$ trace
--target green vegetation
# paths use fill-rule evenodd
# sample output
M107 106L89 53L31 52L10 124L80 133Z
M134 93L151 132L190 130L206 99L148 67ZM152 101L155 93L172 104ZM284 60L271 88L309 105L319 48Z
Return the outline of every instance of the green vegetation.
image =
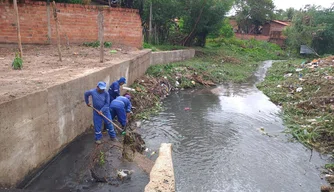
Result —
M158 65L152 66L147 70L147 74L156 77L166 77L171 82L173 86L178 82L180 84L180 88L186 88L196 86L200 84L194 84L192 81L198 82L205 85L209 85L214 83L218 84L227 81L240 82L244 82L251 77L261 61L273 59L280 59L284 58L284 53L277 45L265 42L253 40L239 40L235 38L231 38L227 39L216 39L208 41L207 47L203 48L196 48L196 56L194 59L182 62L167 64L169 65Z
M170 45L166 44L162 45L153 45L148 43L144 43L143 46L143 48L147 49L151 49L153 52L158 51L166 51L175 50L186 49L187 47L176 45Z
M99 160L99 165L102 166L105 164L105 153L102 151L100 151Z
M326 164L325 167L327 169L333 170L334 168L334 164Z
M302 10L293 12L292 25L286 29L285 34L287 37L287 45L290 50L294 53L299 53L300 45L307 45L315 50L319 54L334 54L334 11L333 7L326 9L316 6L307 6Z
M206 86L210 86L228 81L235 82L246 82L254 73L261 61L283 59L285 58L285 54L277 45L266 42L254 40L241 40L234 38L225 38L209 39L205 48L199 47L196 48L196 54L195 58L186 61L161 65L156 65L149 67L145 76L137 80L132 86L137 91L133 95L132 104L136 106L134 119L147 119L151 115L161 111L161 104L160 100L166 96L173 87L179 89ZM164 46L153 46L149 44L143 44L147 48L155 48L155 50L172 50L179 47L170 45ZM160 86L163 84L167 86Z
M292 60L284 62L276 62L269 70L264 82L261 83L257 86L275 103L283 106L283 118L290 133L302 143L309 147L314 147L322 152L332 152L334 148L334 118L333 113L334 109L332 93L333 87L333 82L331 79L334 74L332 61L334 57L321 59L321 60L316 68L301 59L297 60Z
M161 104L160 100L159 95L151 94L149 92L149 87L144 86L137 82L136 82L130 86L138 91L134 92L136 93L132 93L133 96L132 103L135 107L136 106L134 119L148 119L150 115L153 115L158 113L161 109Z
M237 23L244 32L249 33L255 25L254 32L259 35L259 27L261 26L267 21L273 18L275 5L274 4L272 0L235 0L236 16Z
M18 69L22 69L23 63L22 57L21 59L18 52L17 54L16 52L14 60L12 64L13 69L18 70Z
M234 0L193 0L189 1L169 0L140 0L134 2L132 7L138 9L142 19L144 29L148 32L144 34L146 42L151 42L154 44L165 44L167 43L175 45L184 45L189 46L191 45L204 46L206 38L210 35L219 32L224 22L225 15L229 11L233 4ZM149 36L150 6L152 3L152 37Z
M87 42L83 43L84 46L91 47L95 48L100 47L100 42L99 41L95 41L93 42ZM109 48L111 48L112 44L112 42L104 42L104 47Z

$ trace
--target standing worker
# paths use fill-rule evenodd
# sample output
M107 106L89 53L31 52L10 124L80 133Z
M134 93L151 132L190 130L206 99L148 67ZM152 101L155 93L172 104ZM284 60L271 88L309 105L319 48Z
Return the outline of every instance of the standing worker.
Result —
M129 94L125 94L125 96L120 96L113 100L110 105L111 116L113 120L117 115L117 118L120 124L122 125L124 131L126 127L127 122L128 124L128 119L131 112L132 106L131 101L131 97Z
M115 99L119 96L120 96L120 86L124 85L126 83L126 79L125 77L121 77L120 79L112 83L108 91L110 96L110 104L111 102L111 101Z
M108 133L112 141L117 141L115 132L112 124L106 119L102 116L102 114L108 118L111 119L110 108L109 110L110 98L109 93L105 91L106 87L106 83L101 81L97 83L97 88L86 91L84 95L86 104L90 107L92 106L89 102L89 96L92 96L93 107L99 112L93 110L93 118L95 133L95 140L96 144L101 144L102 134L101 129L102 125L102 121L104 121L105 125L107 125L107 127Z

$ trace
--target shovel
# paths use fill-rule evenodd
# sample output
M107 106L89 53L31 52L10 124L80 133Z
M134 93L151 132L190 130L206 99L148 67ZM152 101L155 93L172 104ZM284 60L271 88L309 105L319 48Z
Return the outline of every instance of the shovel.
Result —
M103 117L115 126L121 133L121 135L125 135L126 133L127 132L122 129L111 120L108 118L102 113L101 116ZM92 106L88 106L90 107L98 113L101 112L99 111Z

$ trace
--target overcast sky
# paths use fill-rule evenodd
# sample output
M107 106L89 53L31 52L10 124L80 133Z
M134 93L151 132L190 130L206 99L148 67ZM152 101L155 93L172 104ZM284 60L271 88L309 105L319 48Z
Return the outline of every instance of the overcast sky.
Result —
M321 5L322 7L329 8L334 2L334 0L273 0L275 5L277 9L286 9L290 7L292 7L296 9L303 8L306 4L317 5Z

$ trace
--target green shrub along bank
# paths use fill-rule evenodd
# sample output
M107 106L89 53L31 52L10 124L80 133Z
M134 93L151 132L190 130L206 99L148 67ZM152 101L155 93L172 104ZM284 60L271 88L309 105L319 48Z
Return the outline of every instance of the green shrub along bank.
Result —
M308 147L316 148L321 152L328 152L332 153L334 149L334 100L333 89L334 81L333 75L334 57L329 57L318 60L310 61L305 61L301 59L292 60L284 62L276 62L269 70L264 82L258 84L258 88L264 92L273 102L282 106L283 110L283 118L287 127L289 132L297 139Z
M177 85L181 88L187 88L194 87L198 85L206 85L219 84L225 82L236 82L238 83L247 81L253 74L261 62L261 61L270 60L284 59L285 55L278 45L255 40L241 40L234 38L227 39L214 39L208 40L206 48L195 47L196 53L195 59L164 65L158 65L152 66L148 69L147 74L156 77L165 77L170 81L172 85Z
M267 60L285 59L284 52L277 46L273 44L265 42L261 42L254 40L245 41L233 38L229 39L217 39L208 41L206 48L196 48L196 54L195 58L186 61L161 65L156 65L149 68L144 76L136 80L132 86L135 90L133 103L136 108L136 118L145 119L151 115L158 112L161 107L160 100L166 97L172 89L176 89L191 88L216 85L225 82L246 82L252 75L262 61ZM175 46L166 45L168 46L155 46L161 50L173 50ZM145 44L149 48L153 45Z

